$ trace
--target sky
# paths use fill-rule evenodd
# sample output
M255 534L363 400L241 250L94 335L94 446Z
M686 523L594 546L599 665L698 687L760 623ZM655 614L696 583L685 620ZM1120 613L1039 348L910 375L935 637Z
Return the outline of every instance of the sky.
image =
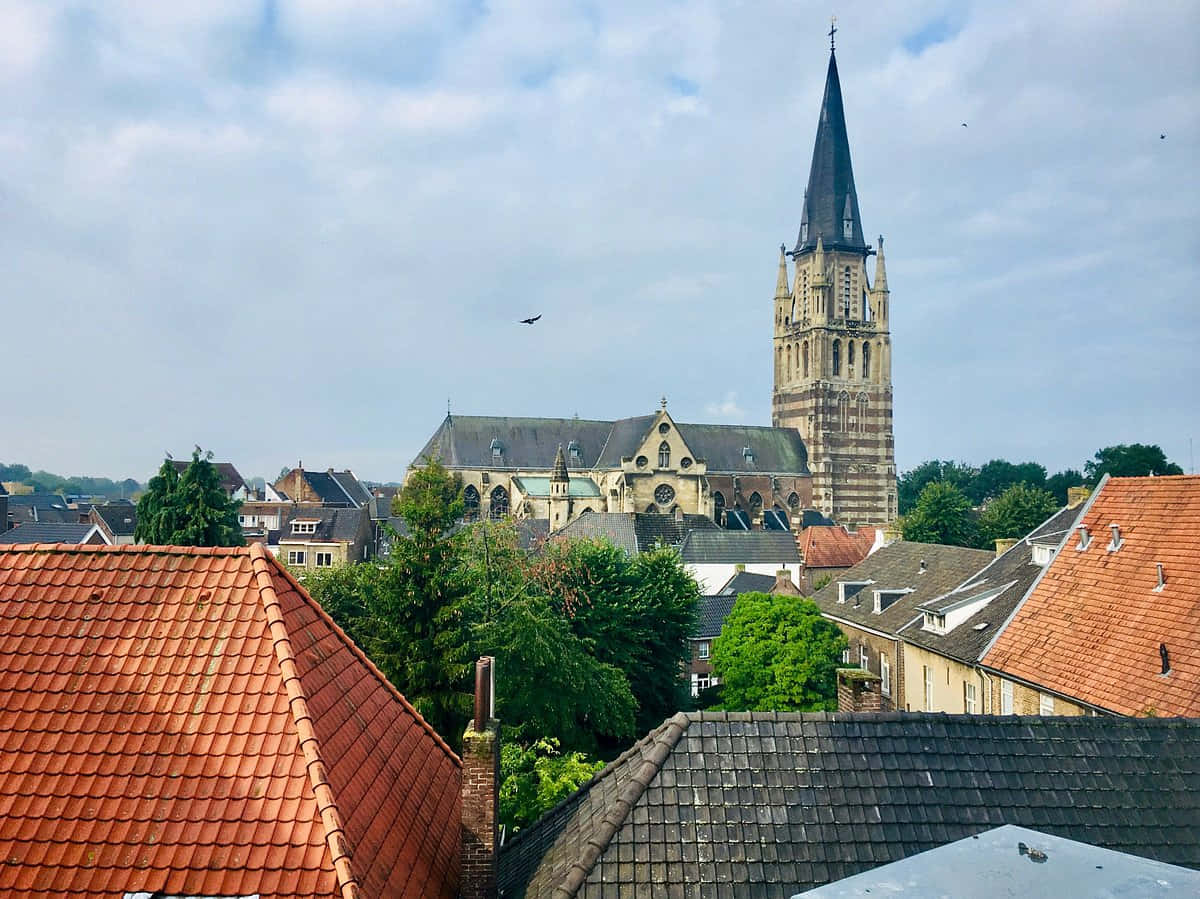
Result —
M891 297L896 456L901 471L931 457L980 463L998 457L1077 469L1102 445L1154 442L1190 472L1189 443L1200 436L1200 4L1150 0L980 3L897 0L837 8L805 2L458 2L454 0L109 0L99 3L0 0L0 296L4 327L0 460L66 474L148 478L168 451L183 458L198 444L249 476L273 476L284 466L352 468L362 479L398 480L446 413L613 419L653 412L664 395L676 421L770 424L772 307L780 242L795 243L828 58L829 13L838 14L837 53L864 232L885 237Z

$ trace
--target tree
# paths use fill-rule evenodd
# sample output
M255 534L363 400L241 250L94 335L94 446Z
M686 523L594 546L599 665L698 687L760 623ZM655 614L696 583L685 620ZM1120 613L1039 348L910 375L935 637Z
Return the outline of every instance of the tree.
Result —
M976 546L976 529L971 516L971 503L959 488L947 482L934 482L924 488L913 510L900 521L903 539L914 542L933 543L962 546Z
M898 478L898 507L900 515L905 515L913 509L921 493L928 484L940 481L950 483L965 491L978 475L978 470L969 465L952 461L930 460L903 474Z
M1163 451L1158 445L1122 444L1103 448L1097 451L1092 459L1085 462L1084 471L1089 486L1095 486L1105 474L1122 477L1157 475L1180 475L1184 473L1180 466L1167 460Z
M1016 464L1000 459L993 459L980 468L979 472L965 489L966 494L976 506L990 498L998 496L1010 486L1023 483L1033 487L1041 488L1045 485L1046 473L1044 466L1034 462L1028 462Z
M1058 505L1066 505L1068 498L1068 488L1084 485L1084 477L1079 471L1072 469L1066 469L1047 478L1045 487L1054 497Z
M998 539L1023 537L1044 521L1057 510L1058 504L1051 492L1022 484L1015 484L1004 491L1001 495L990 502L981 515L979 527L984 544L990 543Z
M501 749L501 783L499 791L499 819L510 835L538 819L542 813L570 795L602 768L604 763L592 760L577 752L560 753L558 739L544 738L525 748L514 742L503 742Z
M713 646L712 663L714 672L721 680L723 705L727 710L748 711L810 711L837 710L836 670L848 641L835 624L822 617L819 608L810 600L795 596L746 593L740 595Z
M137 505L138 519L134 537L140 542L159 545L196 546L244 546L244 539L238 519L239 502L230 499L221 487L219 474L211 462L211 453L203 455L197 446L188 465L181 475L170 459L166 459Z

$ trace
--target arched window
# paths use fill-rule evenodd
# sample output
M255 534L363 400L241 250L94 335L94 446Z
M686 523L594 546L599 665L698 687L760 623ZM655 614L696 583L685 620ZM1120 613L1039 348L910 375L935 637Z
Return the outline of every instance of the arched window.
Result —
M869 402L867 395L864 393L859 393L856 403L857 407L857 425L859 433L865 433L866 429L866 421Z
M832 375L839 378L841 374L841 347L840 340L834 339L832 347Z
M852 378L854 377L855 365L855 345L853 341L848 341L847 346L847 377Z
M787 506L793 511L799 508L800 499L797 493L793 492L789 494L787 501Z
M843 276L843 318L851 318L851 270L849 266L845 266Z
M802 371L803 377L807 378L809 375L809 346L807 341L805 341L802 346Z
M670 448L668 442L664 441L660 443L658 454L658 467L662 469L670 468Z
M792 378L792 345L789 344L786 349L786 377L789 382Z
M776 351L775 370L775 376L777 380L782 373L783 351L782 347L777 347Z
M748 502L749 510L752 520L757 518L762 511L763 501L761 495L757 492L753 492L750 496Z
M870 367L871 359L871 352L869 342L864 341L862 347L862 360L861 362L862 376L864 380L869 380L871 376L871 371Z
M803 281L802 293L803 301L803 314L805 318L809 318L809 296L808 273L807 269L804 270L802 282Z
M718 524L722 524L724 515L725 505L725 499L723 495L720 491L713 492L713 515L714 521Z
M498 519L508 514L509 510L509 494L503 486L499 485L491 491L490 498L490 517L494 519Z
M480 495L477 489L472 485L467 485L464 489L463 493L464 507L464 520L469 521L473 521L478 520L481 501Z
M849 397L846 392L842 392L838 399L838 418L840 430L844 432L849 431Z
M645 513L652 514L658 513L658 507L653 503L648 505L645 509Z

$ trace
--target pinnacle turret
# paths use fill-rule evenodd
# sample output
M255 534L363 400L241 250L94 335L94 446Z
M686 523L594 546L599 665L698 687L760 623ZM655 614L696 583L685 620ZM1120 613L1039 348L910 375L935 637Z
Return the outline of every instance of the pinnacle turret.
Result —
M550 479L551 483L569 481L569 477L562 445L559 443Z
M776 295L776 300L790 298L790 291L788 285L788 279L786 255L786 249L785 245L781 244L780 249L780 256Z
M884 239L881 234L878 239L878 248L876 256L876 262L875 277L872 286L873 291L888 292L883 246Z

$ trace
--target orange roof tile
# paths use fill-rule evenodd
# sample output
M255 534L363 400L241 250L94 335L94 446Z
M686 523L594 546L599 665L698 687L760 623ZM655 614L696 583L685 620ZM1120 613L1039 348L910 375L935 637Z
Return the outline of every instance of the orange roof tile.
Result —
M1200 476L1165 477L1108 479L1095 491L1077 524L1086 527L1091 537L1087 549L1080 550L1079 530L1075 530L983 657L984 665L1099 707L1127 715L1200 716ZM1161 675L1160 643L1169 650L1170 674ZM1121 545L1110 550L1113 523L1119 526ZM1156 562L1164 565L1165 584L1159 592Z
M455 896L458 886L460 761L303 589L259 545L233 549L114 546L19 545L0 547L0 859L0 895L15 891L117 897L136 891L185 895L350 896Z
M799 549L805 568L849 568L859 563L868 555L876 537L876 529L868 527L860 528L853 535L840 526L810 526L802 531L798 538Z

